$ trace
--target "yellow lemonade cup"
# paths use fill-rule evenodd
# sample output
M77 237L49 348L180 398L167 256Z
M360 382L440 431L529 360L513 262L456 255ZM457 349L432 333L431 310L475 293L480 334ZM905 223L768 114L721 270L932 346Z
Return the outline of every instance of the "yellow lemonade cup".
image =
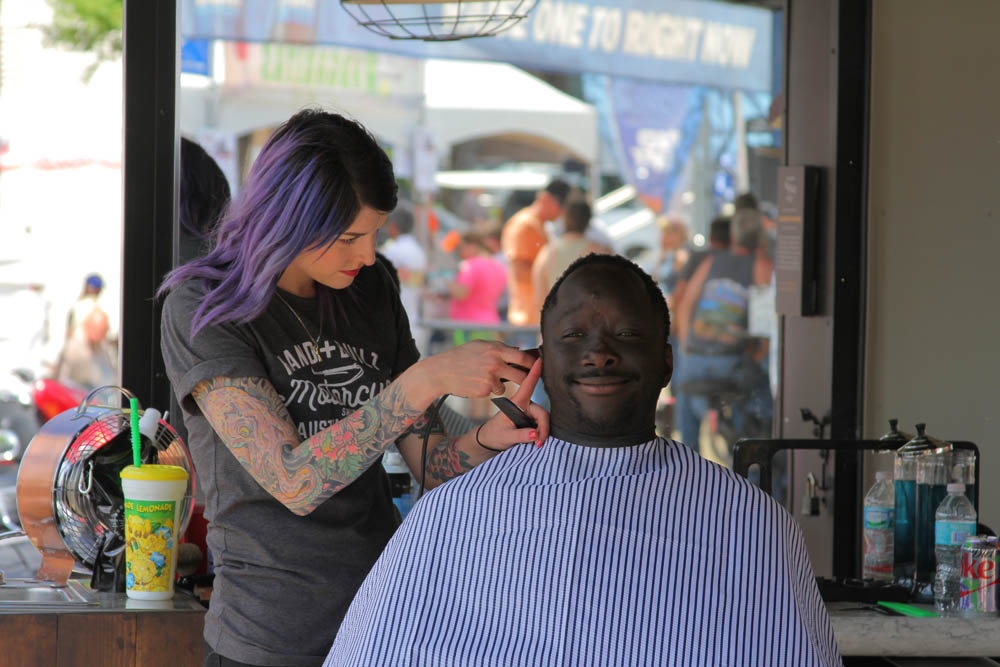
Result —
M125 505L126 573L126 593L129 598L148 600L165 600L173 598L180 513L188 485L188 472L181 467L168 465L147 464L138 467L130 465L120 471Z

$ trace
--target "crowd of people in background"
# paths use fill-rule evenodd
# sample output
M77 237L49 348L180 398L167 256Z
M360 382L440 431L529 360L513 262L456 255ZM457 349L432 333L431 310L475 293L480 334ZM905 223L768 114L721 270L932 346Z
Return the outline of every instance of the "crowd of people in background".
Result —
M693 245L687 224L673 214L658 217L659 248L640 248L630 254L653 275L675 317L671 332L676 364L674 381L661 400L673 409L662 427L696 450L706 448L705 423L731 446L735 438L769 435L774 404L769 373L773 368L772 342L774 221L762 212L755 196L746 192L709 223L705 243ZM412 209L402 204L386 225L381 250L400 274L402 297L421 353L474 339L501 340L522 348L536 347L540 307L556 279L575 259L593 253L615 253L612 243L591 225L592 210L584 194L557 177L505 221L491 221L478 214L464 233L454 230L443 235L444 242L417 240ZM540 384L533 399L546 406L545 392ZM727 464L727 450L711 456ZM421 322L436 322L432 330L423 329ZM717 427L722 419L728 432Z
M475 339L500 340L521 348L537 347L540 309L555 280L574 260L592 253L615 253L610 240L591 224L592 210L585 194L557 177L518 210L507 206L508 220L490 220L483 206L465 230L451 230L443 244L416 222L426 212L409 200L402 199L381 230L379 251L397 275L400 294L418 350L425 355ZM775 222L762 212L756 198L748 192L734 200L731 214L711 220L705 244L693 246L686 223L672 214L659 217L660 246L625 252L653 275L674 316L671 333L676 367L670 391L663 399L673 406L669 426L682 441L698 450L704 417L721 408L738 436L768 435L772 416L773 357L767 317L773 314L773 255ZM83 292L69 315L65 342L50 374L58 379L85 389L114 383L116 355L106 315L97 302L105 283L97 273L86 277ZM185 262L206 252L210 229L231 198L228 183L215 162L197 143L182 139L180 261ZM444 330L424 323L450 321L456 325ZM541 384L534 399L547 404Z

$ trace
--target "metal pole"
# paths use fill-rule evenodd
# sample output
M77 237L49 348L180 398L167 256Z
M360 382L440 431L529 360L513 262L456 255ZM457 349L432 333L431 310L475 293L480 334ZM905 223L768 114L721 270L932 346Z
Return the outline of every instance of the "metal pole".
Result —
M175 0L125 0L123 18L123 218L121 330L119 360L121 385L135 393L144 406L168 406L169 388L159 347L160 304L153 298L157 287L172 265L177 204L175 187L178 158L178 123L176 109L179 57L177 45L178 13Z

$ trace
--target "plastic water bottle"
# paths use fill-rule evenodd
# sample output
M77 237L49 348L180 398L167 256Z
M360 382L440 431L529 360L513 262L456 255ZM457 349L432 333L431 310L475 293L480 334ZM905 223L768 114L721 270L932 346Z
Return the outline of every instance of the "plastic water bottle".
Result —
M935 515L935 546L936 568L934 584L934 597L937 610L944 612L956 612L959 608L961 585L961 566L963 546L967 537L976 534L977 515L972 504L964 494L966 485L960 483L947 484L947 495L937 508Z
M863 578L881 581L891 581L893 577L894 549L894 513L895 503L892 477L888 472L880 471L876 473L876 482L867 493L864 500L863 570Z

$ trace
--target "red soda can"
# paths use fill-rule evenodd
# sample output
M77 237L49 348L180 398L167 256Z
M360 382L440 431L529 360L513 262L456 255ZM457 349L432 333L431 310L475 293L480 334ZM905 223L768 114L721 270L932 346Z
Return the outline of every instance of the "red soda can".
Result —
M963 549L961 568L960 610L964 612L997 614L997 583L998 579L997 558L997 543L982 536L971 536L966 539Z

